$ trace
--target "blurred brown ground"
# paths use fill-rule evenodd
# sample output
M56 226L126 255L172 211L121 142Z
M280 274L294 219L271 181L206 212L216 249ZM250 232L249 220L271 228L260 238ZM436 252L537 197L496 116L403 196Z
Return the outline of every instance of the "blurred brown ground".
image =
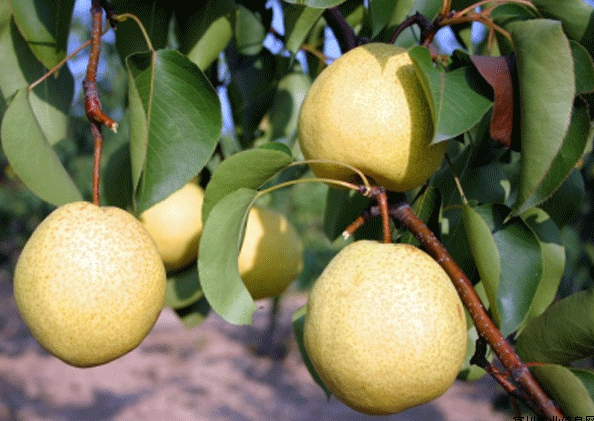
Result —
M233 326L212 313L201 326L187 330L169 309L164 310L156 326L140 347L123 357L104 366L88 369L73 368L46 354L30 336L15 308L9 271L0 269L0 421L16 420L39 421L151 421L155 420L220 421L323 421L327 420L356 421L372 420L379 421L511 421L514 414L495 410L492 403L501 395L501 389L488 377L472 383L458 382L442 397L428 404L391 416L368 416L352 411L334 398L327 401L321 389L314 383L302 362L292 333L291 318L292 312L306 301L303 294L290 294L282 301L277 338L283 338L288 354L282 361L256 355L253 350L260 340L267 324L269 302L262 301L253 326Z

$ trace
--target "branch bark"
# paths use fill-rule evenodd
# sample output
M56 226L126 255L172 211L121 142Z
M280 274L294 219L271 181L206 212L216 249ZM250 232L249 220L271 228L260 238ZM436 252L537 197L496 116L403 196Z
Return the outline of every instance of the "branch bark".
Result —
M104 113L102 109L97 86L97 71L101 45L103 10L105 4L109 20L113 14L110 4L105 0L93 0L91 7L92 22L91 41L91 48L86 75L83 85L85 109L86 114L91 124L91 130L94 140L93 192L93 203L99 205L100 200L99 195L99 183L100 165L103 141L102 126L106 126L115 132L117 131L118 124Z
M543 390L507 340L493 322L486 311L472 284L442 244L428 227L414 213L410 206L404 200L389 207L389 213L416 237L420 241L424 248L444 269L450 277L473 321L479 334L490 346L513 380L531 400L526 403L531 405L537 413L545 416L550 420L563 419L563 415Z

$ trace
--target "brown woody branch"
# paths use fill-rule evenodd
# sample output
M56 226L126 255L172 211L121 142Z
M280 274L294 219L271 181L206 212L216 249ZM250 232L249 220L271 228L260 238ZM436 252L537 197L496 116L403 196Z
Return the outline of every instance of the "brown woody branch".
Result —
M428 45L433 39L439 28L439 26L434 23L430 22L425 16L418 12L412 15L399 24L395 31L392 35L389 41L390 44L393 44L402 32L407 28L413 25L417 25L420 29L421 34L421 43L424 45Z
M94 140L93 192L93 203L99 206L99 185L100 165L103 141L102 126L106 126L115 132L117 131L118 124L103 112L98 92L97 81L97 71L101 46L103 8L105 5L109 21L112 22L113 10L107 0L92 0L91 11L92 18L91 47L86 76L83 82L83 86L85 109L86 114L91 124L91 130Z
M516 384L520 386L533 403L537 411L551 420L558 419L563 419L563 415L538 384L526 366L506 339L490 318L472 284L442 244L428 227L414 213L408 203L403 201L390 208L390 215L397 220L406 228L420 241L424 248L444 269L450 277L473 321L479 334L490 346L495 354L509 373Z
M487 344L483 337L479 337L475 342L475 352L469 362L481 368L497 381L510 396L521 400L528 403L530 405L531 401L522 390L518 389L509 379L509 373L502 372L496 367L486 358ZM537 412L533 405L530 407Z
M444 269L448 273L480 336L491 348L511 377L513 384L509 382L505 376L497 371L493 371L489 373L508 391L517 397L521 397L536 413L546 416L549 420L564 419L562 414L531 374L527 366L520 358L510 344L490 318L471 282L453 259L444 246L422 220L418 218L404 198L397 203L389 205L388 213L419 240L423 247ZM383 214L379 209L370 209L357 224L362 224L365 218ZM356 225L351 225L345 233L352 234ZM373 196L373 190L368 195ZM516 385L521 390L516 390Z

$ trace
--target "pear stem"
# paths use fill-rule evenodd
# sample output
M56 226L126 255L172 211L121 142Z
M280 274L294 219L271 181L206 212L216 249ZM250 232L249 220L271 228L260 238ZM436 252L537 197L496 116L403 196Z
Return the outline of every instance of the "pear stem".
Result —
M93 188L93 203L99 205L100 201L99 194L99 186L100 166L103 141L102 126L105 125L113 131L117 132L118 124L103 112L99 96L97 84L97 71L101 45L103 10L105 8L108 18L112 24L111 18L113 9L107 0L93 0L91 7L92 22L91 43L91 47L85 80L83 82L85 110L87 117L91 124L91 130L94 140Z
M283 188L299 184L313 182L322 182L331 185L356 191L360 191L359 187L351 183L346 182L338 180L321 178L302 178L300 179L296 179L280 183L259 191L257 193L257 198L274 191Z
M510 374L515 383L519 385L529 398L528 403L539 413L551 420L563 419L563 415L543 390L534 378L526 365L520 358L507 340L489 317L473 285L442 244L424 222L415 215L412 209L406 201L402 201L390 207L389 214L397 220L417 238L426 250L444 269L450 277L459 295L470 315L480 336L487 342L503 365ZM495 376L496 380L502 376Z

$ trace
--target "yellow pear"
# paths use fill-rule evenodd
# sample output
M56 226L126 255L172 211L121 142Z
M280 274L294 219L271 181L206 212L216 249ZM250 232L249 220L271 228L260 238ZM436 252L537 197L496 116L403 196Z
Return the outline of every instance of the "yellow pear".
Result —
M114 207L100 207L88 202L73 202L57 208L38 226L24 247L16 265L14 279L14 295L19 312L34 338L50 353L72 366L85 367L103 364L118 358L138 346L152 328L163 306L166 284L165 269L152 239L136 218L124 210Z
M196 259L200 240L203 228L202 221L202 206L204 198L204 190L198 185L193 180L162 201L156 204L142 213L139 218L155 242L163 260L165 267L168 271L177 271L193 263Z
M303 247L300 237L284 215L263 207L251 207L246 226L244 238L238 259L239 273L252 297L255 300L276 296L284 292L300 273L303 267Z
M370 43L352 49L330 64L315 80L302 103L298 126L298 140L305 159L321 159L341 162L355 167L389 190L401 192L412 189L424 183L439 167L444 157L446 146L444 142L432 145L433 126L430 108L410 57L405 49L390 44ZM317 176L356 182L353 172L345 167L332 164L315 164L309 166Z
M355 410L370 414L391 414L431 401L444 393L453 383L463 363L466 354L467 332L464 307L446 272L425 252L411 245L378 243L374 241L364 240L349 244L333 258L314 285L309 295L304 331L305 348L315 369L326 386L339 400Z

